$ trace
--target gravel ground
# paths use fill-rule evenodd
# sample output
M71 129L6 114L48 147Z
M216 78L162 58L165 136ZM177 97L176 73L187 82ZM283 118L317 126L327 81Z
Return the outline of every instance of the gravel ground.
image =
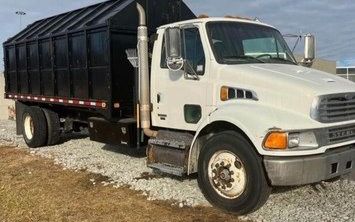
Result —
M79 170L86 170L93 173L101 174L110 178L112 180L102 185L111 185L115 187L128 186L132 189L140 191L146 196L148 200L172 200L174 205L181 207L186 206L210 206L201 193L197 185L196 179L186 179L182 180L161 176L155 176L151 170L145 166L145 158L141 156L128 155L129 152L120 150L114 147L99 143L93 142L82 136L78 135L73 139L67 141L60 145L28 150L33 154L52 159L58 164L62 165L64 169ZM258 221L355 221L355 181L344 180L331 183L322 183L318 185L288 188L278 188L274 190L266 205L256 212L245 217L241 217L238 219L250 219ZM15 122L3 120L0 123L0 145L15 146L22 148L26 147L21 136L16 136L15 129Z

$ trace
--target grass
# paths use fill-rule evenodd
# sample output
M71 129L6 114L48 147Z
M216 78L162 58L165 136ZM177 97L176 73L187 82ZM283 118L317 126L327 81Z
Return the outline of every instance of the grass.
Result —
M64 171L61 166L54 165L52 161L31 155L22 149L6 148L0 148L0 221L6 222L23 221L125 221L192 221L196 222L203 221L238 221L234 215L226 214L216 209L200 207L196 208L180 208L172 206L170 203L161 201L147 201L144 196L127 188L114 188L110 186L102 186L100 182L108 180L105 177L84 172L75 172L67 170ZM89 179L95 179L97 185L94 185Z

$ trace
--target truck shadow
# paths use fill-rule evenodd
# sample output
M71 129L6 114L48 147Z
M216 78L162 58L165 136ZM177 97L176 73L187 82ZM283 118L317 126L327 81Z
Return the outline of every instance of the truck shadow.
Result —
M146 147L135 148L125 147L126 146L113 145L105 144L102 148L102 149L107 151L124 155L136 158L145 158L146 156Z
M141 159L146 158L146 147L134 148L124 147L126 146L112 145L106 144L101 148L106 151L124 155L135 158ZM197 178L197 174L188 175L185 175L181 177L172 175L157 171L158 170L153 170L150 172L143 172L142 175L137 176L136 180L147 180L155 178L169 178L181 182L187 180L196 180ZM150 171L148 167L147 165L147 171Z
M60 141L59 141L58 145L60 145L72 140L77 140L84 139L89 137L89 134L88 133L84 133L80 132L79 133L75 132L71 132L69 133L62 133L60 137Z
M310 187L313 192L317 193L321 193L324 191L328 190L329 187L326 185L329 183L339 183L339 186L342 186L342 184L347 183L349 183L354 180L353 175L348 175L345 177L337 177L326 181L326 183L321 182L317 183L303 185L295 186L277 187L273 187L272 193L276 194L281 193L292 191L301 188L306 187Z
M273 187L272 189L272 193L275 194L283 193L291 191L298 189L302 187L305 187L303 186L287 186L285 187Z
M273 187L272 193L275 194L281 193L288 192L299 189L301 188L310 186L313 191L317 193L321 192L325 190L327 190L327 186L320 182L320 183L309 184L303 185L293 186L277 187ZM339 180L335 180L333 182L337 181Z
M111 152L112 152L125 155L132 157L139 158L145 158L146 156L146 147L134 148L132 148L124 146L116 145L104 144L104 145L101 149ZM62 133L61 136L60 141L57 145L61 145L67 142L89 138L89 133L84 131L85 132L72 132Z

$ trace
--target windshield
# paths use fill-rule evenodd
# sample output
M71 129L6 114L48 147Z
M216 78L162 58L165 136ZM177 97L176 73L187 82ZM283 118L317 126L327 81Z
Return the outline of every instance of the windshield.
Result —
M224 64L236 64L259 63L274 63L297 64L293 56L291 51L279 31L273 28L256 24L232 22L209 22L207 25L208 34L213 52L218 62Z

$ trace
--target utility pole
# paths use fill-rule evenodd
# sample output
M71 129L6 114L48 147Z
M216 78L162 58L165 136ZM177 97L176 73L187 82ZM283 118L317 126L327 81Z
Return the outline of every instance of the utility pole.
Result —
M14 13L20 17L20 29L22 29L22 16L26 15L26 13L22 11L17 11Z

